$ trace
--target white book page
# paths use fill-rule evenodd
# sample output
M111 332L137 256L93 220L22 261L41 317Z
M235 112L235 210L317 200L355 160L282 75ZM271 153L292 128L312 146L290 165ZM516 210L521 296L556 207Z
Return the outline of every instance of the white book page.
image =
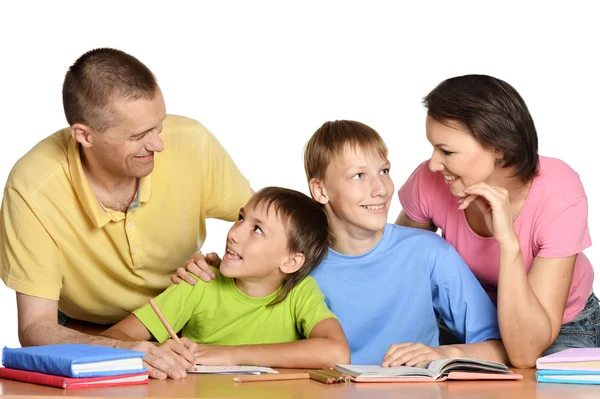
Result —
M73 372L77 375L83 372L98 372L118 370L136 370L144 368L142 358L131 358L115 360L87 363L73 364L72 367Z
M250 374L273 373L279 373L273 369L268 367L254 366L209 366L197 365L193 367L195 368L188 369L187 372L193 374Z
M391 367L383 367L375 365L336 365L335 369L340 372L348 374L355 377L368 378L388 377L417 376L435 377L431 371L423 368L403 366Z

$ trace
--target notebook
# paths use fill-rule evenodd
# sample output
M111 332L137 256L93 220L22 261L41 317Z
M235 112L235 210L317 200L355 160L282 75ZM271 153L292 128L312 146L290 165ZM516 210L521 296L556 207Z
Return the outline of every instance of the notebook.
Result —
M600 371L591 371L569 370L538 370L536 373L536 379L538 382L551 383L586 384L600 384Z
M57 345L36 346L21 348L10 348L4 347L2 351L2 362L5 367L73 378L88 377L98 377L146 372L143 363L144 353L135 351L99 346L82 344L61 344Z
M415 366L384 367L373 365L336 365L334 369L341 373L349 375L354 382L437 382L448 380L483 380L487 379L500 380L511 380L522 379L521 375L512 373L505 364L470 358L452 358L419 363Z
M123 386L129 385L148 384L148 372L103 377L83 378L72 378L21 370L6 368L0 368L0 378L2 378L24 382L66 389L91 388L98 387Z
M592 371L600 372L600 348L571 348L556 353L539 358L536 362L537 369L550 370L569 370Z
M209 366L197 365L192 369L187 370L188 373L195 374L252 374L257 375L263 373L279 373L273 369L268 367L254 366Z

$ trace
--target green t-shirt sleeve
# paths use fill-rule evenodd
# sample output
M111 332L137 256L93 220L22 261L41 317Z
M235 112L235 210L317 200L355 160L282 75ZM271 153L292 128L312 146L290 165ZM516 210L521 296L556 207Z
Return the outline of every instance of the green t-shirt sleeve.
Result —
M155 302L175 332L179 332L191 318L202 298L205 285L204 283L198 283L193 286L184 281L178 284L173 284L162 293L155 298ZM150 305L148 303L133 312L134 315L139 319L160 344L170 338L171 338L168 332Z
M309 337L311 332L315 325L321 321L329 318L333 318L337 319L335 315L329 310L325 303L324 296L313 277L308 276L302 281L291 291L290 295L293 302L293 306L296 320L296 327L300 334L307 338Z

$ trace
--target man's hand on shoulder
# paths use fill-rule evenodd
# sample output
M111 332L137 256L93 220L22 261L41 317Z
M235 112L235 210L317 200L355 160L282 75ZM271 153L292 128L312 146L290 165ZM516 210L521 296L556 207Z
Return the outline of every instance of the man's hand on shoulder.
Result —
M199 252L190 260L184 266L177 269L175 274L171 276L171 281L176 284L178 284L183 281L187 282L191 285L195 285L196 279L187 272L190 272L205 282L209 282L216 277L213 270L212 271L211 266L217 268L220 266L221 260L217 254L213 252L205 255Z

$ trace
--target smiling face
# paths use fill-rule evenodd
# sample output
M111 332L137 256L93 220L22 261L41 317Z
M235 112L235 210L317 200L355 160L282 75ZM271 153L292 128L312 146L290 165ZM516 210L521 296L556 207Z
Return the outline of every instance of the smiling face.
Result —
M445 125L428 116L426 123L427 138L434 148L429 163L429 167L431 171L442 173L453 195L457 195L471 185L483 182L494 185L499 176L496 158L501 159L502 155L489 150L483 147L459 124L450 122Z
M352 235L362 235L383 229L387 222L387 217L394 188L389 172L390 165L388 160L383 158L374 151L365 151L359 147L355 148L347 144L342 155L330 163L321 182L323 194L326 198L325 206L327 211L331 230L335 237L337 231L343 230Z
M265 203L259 203L241 209L238 219L228 233L225 252L220 267L221 273L227 277L242 278L247 280L280 279L279 284L283 281L285 274L279 269L291 256L288 246L288 240L284 223L273 208L268 209Z
M90 155L96 159L96 164L107 173L117 177L138 178L146 176L152 172L154 165L154 152L161 152L164 148L164 143L160 137L163 127L163 121L166 115L165 103L161 92L158 89L153 98L130 101L123 99L117 99L111 106L116 118L119 122L102 132L91 131L90 139L91 145L88 150Z

